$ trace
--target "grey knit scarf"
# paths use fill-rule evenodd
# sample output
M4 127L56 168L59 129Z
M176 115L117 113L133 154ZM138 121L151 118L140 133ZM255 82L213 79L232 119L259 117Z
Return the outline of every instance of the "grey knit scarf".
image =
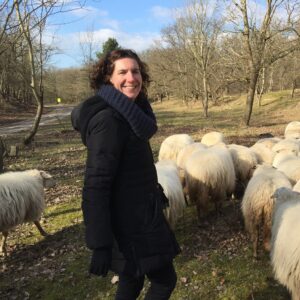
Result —
M135 134L140 138L144 140L150 139L155 133L157 129L156 119L151 107L147 99L140 97L134 101L130 99L125 95L111 85L102 85L97 94L102 97L104 101L116 110L127 120Z

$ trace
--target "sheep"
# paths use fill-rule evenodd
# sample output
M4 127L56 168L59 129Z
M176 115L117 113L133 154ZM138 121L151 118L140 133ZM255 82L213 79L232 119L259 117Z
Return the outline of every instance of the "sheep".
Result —
M291 184L286 176L271 166L265 165L259 165L255 171L246 188L242 201L241 208L246 229L250 235L253 247L253 257L257 258L258 243L259 237L259 233L263 227L263 241L265 250L270 251L270 245L272 217L274 202L272 196L276 188L285 187L291 188Z
M25 222L29 222L33 221L40 233L44 236L47 234L40 225L39 220L45 207L44 191L44 187L52 187L55 183L51 175L44 171L40 171L36 169L31 170L11 172L7 172L0 175L0 230L3 235L3 237L0 249L0 253L7 255L6 248L6 242L9 230L16 226Z
M273 137L269 138L263 138L258 140L255 144L262 144L268 148L268 149L272 149L273 146L282 140L281 138L277 137Z
M295 185L294 184L293 191L300 192L300 181L299 179Z
M284 134L285 138L289 138L300 139L300 122L298 121L293 121L287 124L289 125L286 126Z
M214 202L216 209L218 209L222 200L226 199L227 195L231 195L234 190L235 184L235 171L231 156L228 149L222 146L214 146L212 147L194 152L187 161L185 167L185 177L188 194L191 202L196 204L199 222L201 221L208 211L209 202Z
M295 153L291 153L281 152L279 153L278 153L274 156L273 160L272 165L274 168L278 168L279 164L286 160L295 158L296 157Z
M291 190L286 188L281 188L276 190L273 196L276 202L274 210L272 229L271 252L271 263L275 277L282 285L286 286L291 294L293 300L300 300L300 237L299 233L300 227L300 221L299 217L300 213L300 193Z
M297 155L300 151L300 145L297 140L289 138L290 139L284 139L275 144L272 148L272 151L275 153L289 153Z
M204 135L201 140L201 143L205 145L210 146L220 143L225 143L226 145L226 140L224 135L223 134L223 133L215 131L211 131L213 132L209 132Z
M193 138L186 134L176 134L168 137L163 141L160 147L158 158L159 162L161 160L172 160L176 162L177 156L179 151L187 145L194 143L194 142Z
M237 180L236 185L235 196L240 197L242 196L247 185L258 163L256 154L249 148L245 146L233 144L229 144L228 148L232 157L235 169L236 179Z
M179 173L181 182L182 183L183 191L186 198L188 196L187 193L184 175L185 165L187 159L196 151L201 150L207 148L207 146L201 143L197 142L198 143L193 143L186 146L180 150L177 156L176 163L179 169Z
M195 143L190 144L181 149L178 154L177 157L176 163L179 168L181 169L185 169L185 165L186 161L191 155L193 153L196 151L206 149L207 147L207 146L199 142L195 142Z
M299 180L300 180L300 157L297 156L297 157L285 160L278 164L277 169L284 173L289 179L293 185L294 184Z
M165 215L170 225L174 230L176 222L183 214L186 204L181 184L178 169L176 165L173 161L169 160L161 160L155 164L156 169L158 178L158 181L163 188L165 194L169 201L169 206L165 210Z
M271 166L271 165L273 161L274 154L270 148L263 143L258 142L256 143L249 148L254 151L257 157L258 163L261 164L267 164Z

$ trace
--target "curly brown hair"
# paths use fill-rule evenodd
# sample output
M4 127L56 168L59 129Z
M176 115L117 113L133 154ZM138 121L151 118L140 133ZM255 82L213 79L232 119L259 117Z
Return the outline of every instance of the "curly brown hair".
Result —
M148 68L147 64L143 62L133 50L127 49L118 49L107 53L105 56L101 57L97 63L93 65L91 74L90 75L90 86L95 90L99 89L102 85L107 84L111 84L110 81L111 76L114 70L115 65L115 61L119 59L126 58L132 58L138 63L140 71L142 78L142 85L141 92L145 95L147 95L147 89L149 85L150 81L150 77L148 72Z

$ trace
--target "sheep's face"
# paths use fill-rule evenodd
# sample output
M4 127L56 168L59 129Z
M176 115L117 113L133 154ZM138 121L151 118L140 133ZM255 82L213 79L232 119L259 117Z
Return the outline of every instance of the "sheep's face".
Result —
M294 191L289 188L285 187L281 187L277 189L276 189L273 195L272 196L276 201L280 200L282 201L286 201L295 197L295 195L296 195L300 196L300 193Z
M43 184L45 188L49 188L55 186L56 183L53 177L48 173L44 171L40 171L40 174L43 179Z

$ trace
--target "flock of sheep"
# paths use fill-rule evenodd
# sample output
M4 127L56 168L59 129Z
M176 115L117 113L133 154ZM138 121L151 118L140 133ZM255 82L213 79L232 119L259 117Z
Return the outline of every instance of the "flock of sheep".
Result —
M232 197L241 198L241 209L244 219L244 224L253 244L253 255L256 259L258 250L260 231L263 235L263 243L266 250L271 252L271 260L275 276L291 292L293 300L300 300L300 157L300 121L293 121L286 126L283 138L273 137L260 139L250 147L233 144L227 144L225 136L219 132L209 132L202 137L201 142L195 142L188 134L177 134L169 136L162 142L156 167L159 181L163 188L170 202L166 214L171 226L174 227L177 219L183 215L186 203L195 204L199 221L204 221L212 204L218 211L225 200ZM182 188L178 188L180 182Z
M232 197L242 198L241 205L246 230L249 232L253 245L253 254L256 258L260 232L263 232L264 249L271 251L271 260L276 278L289 289L294 300L300 298L300 152L300 121L293 121L286 126L284 138L275 137L260 139L250 147L226 143L226 139L221 132L210 132L204 135L200 142L195 142L188 134L176 134L168 137L162 142L156 167L159 182L169 200L169 205L166 209L165 213L171 227L175 227L176 222L183 214L187 203L195 204L199 220L204 221L212 204L218 211L225 200ZM51 175L43 171L35 170L28 170L21 172L8 172L0 175L0 230L3 234L0 250L6 256L6 241L9 230L21 223L33 221L42 235L46 235L39 222L40 218L45 206L44 187L53 186L55 182Z

